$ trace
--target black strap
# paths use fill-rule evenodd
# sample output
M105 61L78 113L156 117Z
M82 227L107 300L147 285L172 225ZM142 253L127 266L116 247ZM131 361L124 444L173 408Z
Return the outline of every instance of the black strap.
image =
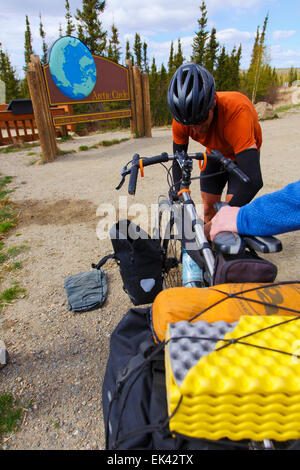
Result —
M123 369L119 371L116 378L118 391L120 388L129 377L133 373L141 367L144 363L149 352L152 351L155 346L152 339L147 339L140 344L138 353L132 357Z
M113 259L117 260L118 259L115 254L111 254L104 257L96 264L93 263L91 266L93 267L91 268L97 269L99 270L108 260L109 259Z

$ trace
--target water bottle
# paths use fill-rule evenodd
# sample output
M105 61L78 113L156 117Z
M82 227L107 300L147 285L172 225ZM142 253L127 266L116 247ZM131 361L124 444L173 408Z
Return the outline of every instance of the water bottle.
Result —
M190 257L185 249L183 249L182 254L182 268L183 286L188 287L194 287L201 286L201 281L202 283L203 277L202 270L194 260ZM192 283L198 283L193 285Z

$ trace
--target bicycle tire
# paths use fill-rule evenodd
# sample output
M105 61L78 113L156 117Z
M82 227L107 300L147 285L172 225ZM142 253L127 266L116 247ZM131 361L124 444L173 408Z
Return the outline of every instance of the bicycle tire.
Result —
M171 203L166 199L159 202L158 207L157 226L156 228L163 254L163 289L182 286L182 252L181 241L178 236L180 233L176 225L174 214Z

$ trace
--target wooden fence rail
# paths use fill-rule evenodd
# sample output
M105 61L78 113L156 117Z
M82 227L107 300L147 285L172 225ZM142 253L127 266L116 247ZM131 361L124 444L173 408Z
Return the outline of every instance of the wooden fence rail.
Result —
M0 146L5 145L14 144L22 142L29 142L39 140L39 136L34 116L34 114L14 114L10 111L2 110L5 105L0 105ZM50 109L52 116L61 116L66 114L66 109L62 107ZM56 136L65 135L65 128L63 131L60 127L56 127Z

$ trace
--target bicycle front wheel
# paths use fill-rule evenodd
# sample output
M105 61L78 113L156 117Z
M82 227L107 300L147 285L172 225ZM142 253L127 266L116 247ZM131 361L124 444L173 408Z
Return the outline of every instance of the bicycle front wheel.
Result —
M166 199L159 202L156 226L157 233L156 234L159 238L163 254L163 268L164 288L178 287L182 285L182 252L180 232L180 227L178 227L178 214L181 209L179 205L174 206L170 204L169 200Z

